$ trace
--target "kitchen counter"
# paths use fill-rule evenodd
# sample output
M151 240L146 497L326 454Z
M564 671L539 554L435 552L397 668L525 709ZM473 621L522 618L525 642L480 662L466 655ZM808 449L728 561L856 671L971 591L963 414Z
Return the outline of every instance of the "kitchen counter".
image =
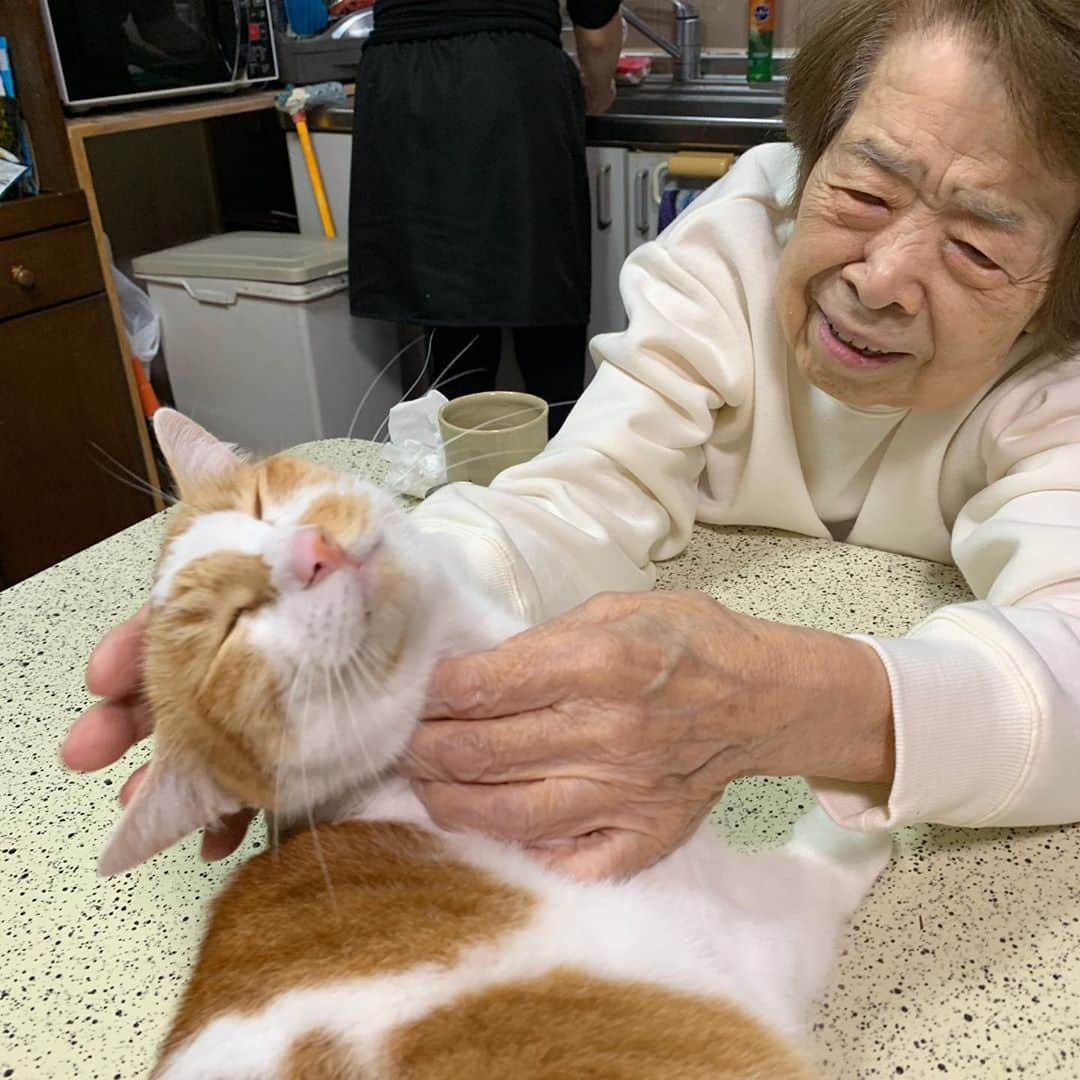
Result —
M134 611L145 598L163 524L160 514L0 595L0 1078L128 1078L145 1075L192 962L209 900L234 863L263 841L255 836L241 855L215 866L199 864L191 839L140 869L108 881L96 877L94 861L117 814L116 795L133 761L87 776L66 773L55 750L70 721L91 701L82 683L86 657L103 631ZM1080 833L1074 828L969 831L919 826L898 833L896 855L848 931L837 972L815 1018L812 1044L824 1075L830 1078L1035 1075L1080 1076ZM899 634L939 605L969 597L955 569L870 550L763 530L697 527L688 552L661 567L661 588L700 588L740 611L831 630ZM801 780L754 779L733 784L714 815L718 828L738 845L755 848L779 841L810 798ZM382 466L372 445L338 440L302 448L309 457L378 477Z
M670 74L658 71L636 85L619 85L613 106L602 115L586 117L586 140L589 145L665 150L694 149L742 151L764 142L783 141L786 137L782 115L786 78L786 60L777 58L777 78L767 83L747 84L745 55L712 57L705 59L706 74L700 81L673 84ZM312 132L352 136L354 101L351 96L345 104L313 110L308 119ZM289 131L291 122L282 117L282 126Z

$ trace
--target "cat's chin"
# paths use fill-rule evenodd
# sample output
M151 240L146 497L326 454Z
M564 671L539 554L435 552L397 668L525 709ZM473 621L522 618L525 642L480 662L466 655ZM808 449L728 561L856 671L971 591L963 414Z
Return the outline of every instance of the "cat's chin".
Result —
M269 805L290 817L307 813L354 792L377 786L405 751L423 709L425 688L431 667L424 665L424 670L403 673L400 680L388 680L378 687L328 674L314 678L319 695L308 701L297 695L287 720L290 730L282 742L280 763Z

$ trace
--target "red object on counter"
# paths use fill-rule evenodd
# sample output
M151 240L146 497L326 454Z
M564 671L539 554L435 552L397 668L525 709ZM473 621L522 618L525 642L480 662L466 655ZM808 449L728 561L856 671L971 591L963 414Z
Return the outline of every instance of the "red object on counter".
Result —
M616 77L617 81L634 85L640 82L650 73L652 65L652 58L648 56L623 55L619 57L616 70Z
M328 14L330 18L335 18L343 15L365 10L374 6L375 0L337 0L328 7Z

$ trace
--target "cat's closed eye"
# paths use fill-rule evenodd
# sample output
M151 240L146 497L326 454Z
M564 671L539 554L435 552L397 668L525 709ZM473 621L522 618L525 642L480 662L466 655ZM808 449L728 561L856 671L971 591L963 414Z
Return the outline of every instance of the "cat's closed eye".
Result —
M237 607L230 611L220 643L219 647L224 645L229 639L237 628L242 618L255 612L260 605L255 603L248 603Z

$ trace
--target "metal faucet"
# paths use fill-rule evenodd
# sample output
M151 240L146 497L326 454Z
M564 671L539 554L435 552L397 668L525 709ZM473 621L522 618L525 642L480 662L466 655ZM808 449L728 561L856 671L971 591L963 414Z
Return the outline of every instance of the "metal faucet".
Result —
M674 43L654 30L624 3L621 8L622 15L627 22L673 58L673 82L686 82L702 79L701 60L701 21L697 7L689 0L672 0L674 23Z

